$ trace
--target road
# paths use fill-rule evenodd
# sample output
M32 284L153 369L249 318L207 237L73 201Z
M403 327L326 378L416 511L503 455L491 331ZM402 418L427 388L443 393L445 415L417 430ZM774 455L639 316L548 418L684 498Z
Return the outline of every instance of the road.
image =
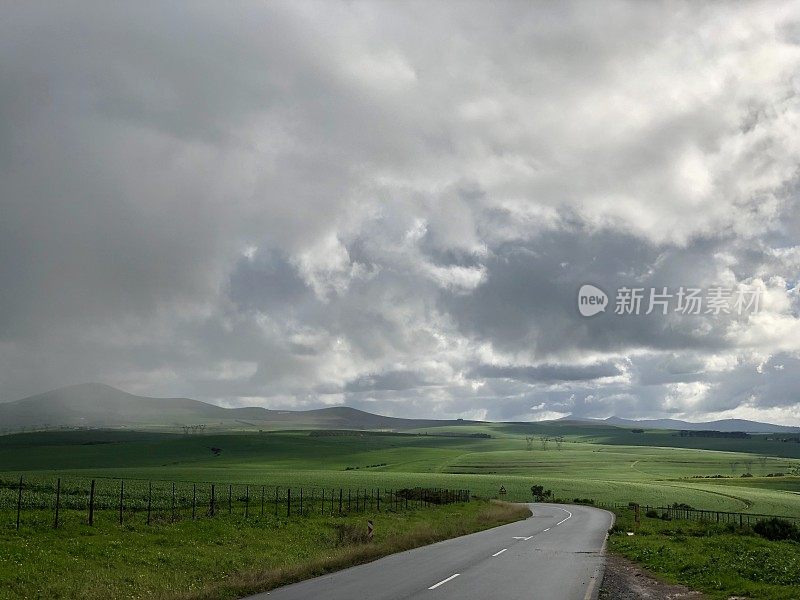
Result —
M613 516L606 511L582 506L537 503L529 505L535 514L525 520L388 556L379 560L287 586L254 596L250 600L305 600L317 598L328 600L390 600L413 599L448 600L588 600L596 598L602 581L603 551L606 533L613 521Z

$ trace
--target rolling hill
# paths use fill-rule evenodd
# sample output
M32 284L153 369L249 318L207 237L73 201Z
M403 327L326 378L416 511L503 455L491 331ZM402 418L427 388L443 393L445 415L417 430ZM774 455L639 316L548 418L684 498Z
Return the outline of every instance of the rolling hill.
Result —
M204 425L211 429L343 429L400 430L467 425L479 423L474 421L399 418L379 415L344 406L307 410L275 410L258 407L227 408L188 398L157 398L138 396L100 383L87 383L61 388L15 401L0 403L0 432L66 427L103 428L175 429L188 425ZM735 419L695 423L672 419L634 420L615 417L604 419L587 419L570 416L564 419L534 423L507 423L508 427L526 431L534 425L546 432L549 426L575 425L584 428L588 426L614 429L627 428L691 430L742 431L754 433L799 433L800 428Z
M62 388L10 402L0 404L0 430L8 432L26 429L60 427L111 428L174 428L186 425L205 425L209 427L240 428L264 428L403 429L465 424L469 421L394 418L374 414L343 406L301 411L273 410L258 407L226 408L187 398L155 398L133 395L104 384L86 383Z
M634 420L617 417L610 417L601 421L616 426L630 428L657 429L664 429L694 431L709 430L725 432L772 433L800 433L800 427L795 427L758 422L741 419L727 419L696 423L673 419Z

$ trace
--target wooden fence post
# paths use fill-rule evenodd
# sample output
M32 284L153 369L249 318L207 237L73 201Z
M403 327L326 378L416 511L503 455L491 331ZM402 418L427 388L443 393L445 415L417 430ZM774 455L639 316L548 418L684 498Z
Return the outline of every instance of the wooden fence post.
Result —
M339 510L338 511L340 515L342 514L343 502L343 492L342 488L340 488L339 493L339 499L338 506Z
M17 504L16 525L17 532L20 528L20 522L21 510L22 498L23 482L23 478L24 477L20 476L18 494Z
M147 516L147 525L151 525L151 517L152 495L152 481L149 481L148 495Z
M380 506L380 488L378 488L377 491L377 510L379 513L381 509Z
M61 480L59 477L57 480L56 495L55 512L54 525L54 529L58 527L59 516L60 500Z
M95 479L91 480L89 503L88 523L91 527L93 524L94 508L95 486Z

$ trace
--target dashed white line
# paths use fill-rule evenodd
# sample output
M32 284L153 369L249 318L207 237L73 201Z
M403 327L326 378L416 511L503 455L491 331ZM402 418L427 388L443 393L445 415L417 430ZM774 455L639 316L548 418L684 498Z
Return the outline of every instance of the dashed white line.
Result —
M505 548L493 554L492 557L494 557L498 556L508 550Z
M453 575L429 587L428 589L431 590L435 589L444 584L459 576L459 573L457 573Z
M550 530L550 528L547 528L542 531L545 532L546 532Z
M530 540L533 536L524 537L520 536L513 536L513 539L521 540L526 541Z

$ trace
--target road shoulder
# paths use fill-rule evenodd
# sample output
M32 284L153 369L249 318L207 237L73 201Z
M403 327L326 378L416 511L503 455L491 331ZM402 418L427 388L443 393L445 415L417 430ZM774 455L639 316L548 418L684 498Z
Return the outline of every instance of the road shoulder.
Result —
M611 552L607 552L604 576L599 596L600 600L703 600L706 596L685 586L666 583L658 579L635 563Z

